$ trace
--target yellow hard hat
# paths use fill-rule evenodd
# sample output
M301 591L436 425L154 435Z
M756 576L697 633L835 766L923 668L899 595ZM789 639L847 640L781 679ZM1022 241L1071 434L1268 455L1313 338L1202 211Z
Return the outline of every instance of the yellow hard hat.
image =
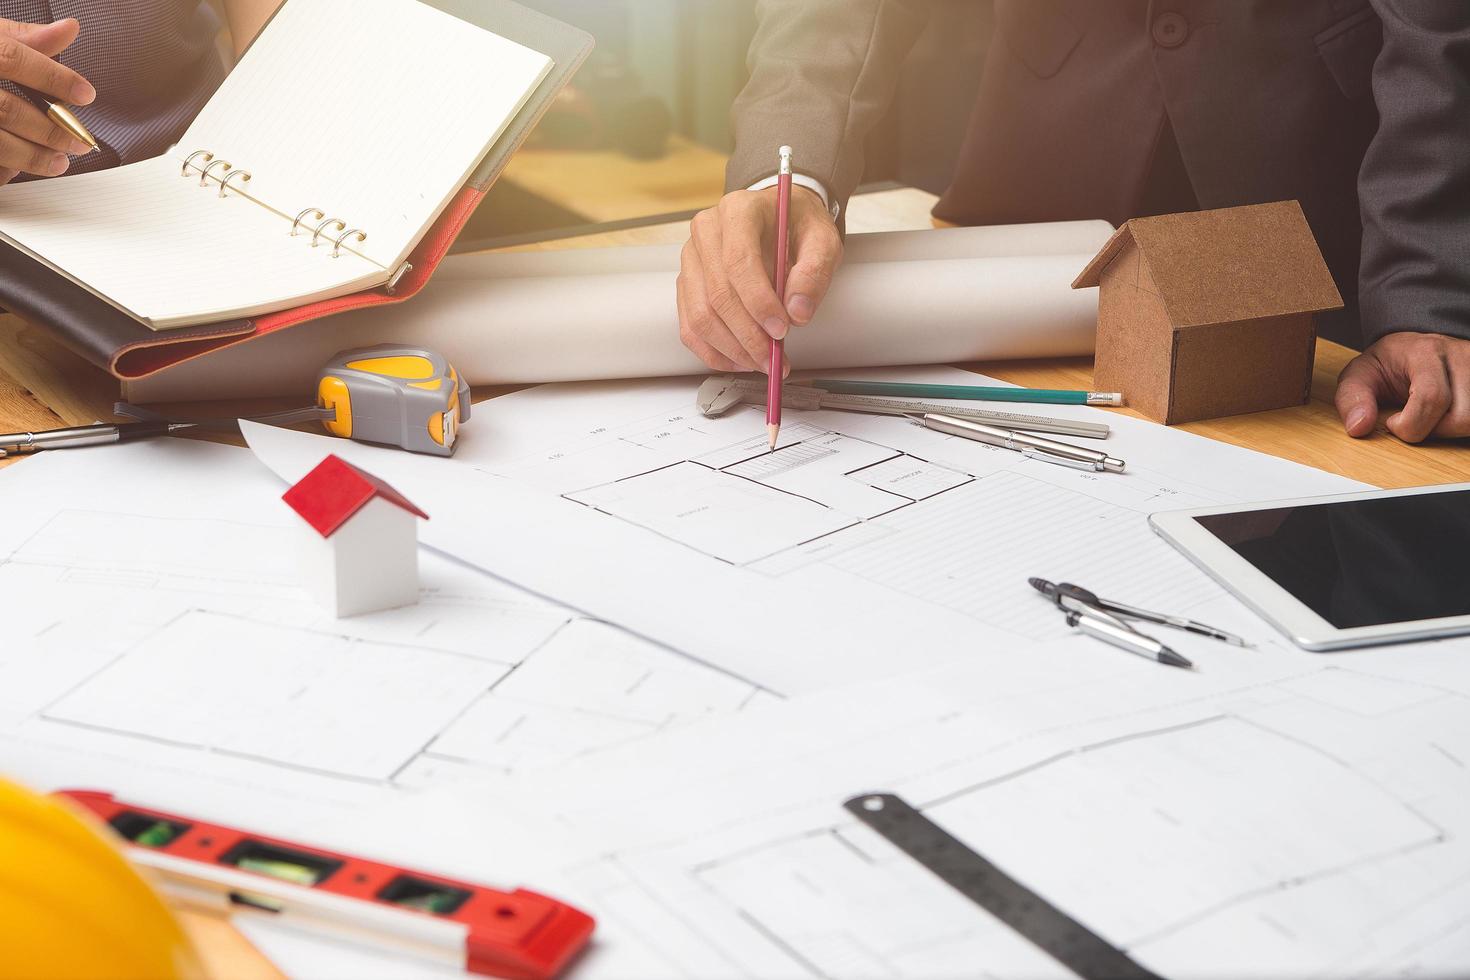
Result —
M58 799L37 794L0 779L0 952L0 971L8 978L104 978L122 980L192 978L204 975L191 943L165 904L91 816Z

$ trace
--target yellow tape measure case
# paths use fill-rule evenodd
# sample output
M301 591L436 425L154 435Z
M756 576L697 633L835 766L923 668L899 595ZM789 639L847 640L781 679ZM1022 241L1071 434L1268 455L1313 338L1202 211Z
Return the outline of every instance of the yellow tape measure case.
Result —
M335 418L322 422L329 433L340 437L399 446L411 451L444 456L453 455L459 424L469 418L471 406L469 387L441 355L421 348L381 345L337 354L318 376L317 396L319 407L336 410Z

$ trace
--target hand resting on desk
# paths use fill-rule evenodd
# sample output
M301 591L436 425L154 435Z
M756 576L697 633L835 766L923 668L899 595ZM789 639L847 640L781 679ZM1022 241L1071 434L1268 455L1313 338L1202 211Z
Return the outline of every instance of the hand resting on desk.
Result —
M1401 405L1402 409L1389 416L1384 423L1390 432L1406 442L1419 442L1428 437L1453 438L1470 437L1470 340L1432 333L1400 332L1383 336L1347 365L1340 376L1335 403L1349 436L1364 437L1373 431L1380 406Z
M787 285L787 300L784 310L772 286L777 190L773 187L758 191L741 190L727 194L716 206L699 213L691 223L691 237L683 248L677 294L681 342L710 367L720 372L767 371L770 339L783 339L791 325L807 324L826 293L843 254L842 240L819 195L799 185L792 190L790 220L792 266Z
M53 59L74 42L79 32L79 22L70 18L43 25L23 23L0 18L0 79L28 87L61 104L87 105L97 97L94 87L79 74ZM21 172L42 176L58 176L70 166L66 155L87 153L92 149L51 121L44 112L12 92L0 91L0 184L6 184Z

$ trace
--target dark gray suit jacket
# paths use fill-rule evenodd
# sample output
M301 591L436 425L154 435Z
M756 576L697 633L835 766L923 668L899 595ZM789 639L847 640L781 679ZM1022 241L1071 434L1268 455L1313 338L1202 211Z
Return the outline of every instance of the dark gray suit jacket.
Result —
M1299 199L1349 308L1321 323L1324 335L1357 345L1396 330L1436 331L1470 339L1470 3L1465 0L995 0L996 31L955 175L934 213L958 223L981 224L1101 217L1118 224L1159 200L1157 182L1171 183L1162 200L1207 208L1285 199ZM930 14L928 0L762 0L759 29L750 54L751 80L734 107L737 146L727 176L732 189L768 175L779 143L794 144L798 165L844 201L863 176L862 141L887 108L900 64Z

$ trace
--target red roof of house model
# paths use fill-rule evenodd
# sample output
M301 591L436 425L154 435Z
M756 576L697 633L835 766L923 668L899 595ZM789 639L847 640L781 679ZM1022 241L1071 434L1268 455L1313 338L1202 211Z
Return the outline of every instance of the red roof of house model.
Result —
M312 527L324 537L329 537L359 510L374 498L380 498L426 520L427 515L388 484L333 455L328 455L310 472L284 494L282 499L289 505Z

